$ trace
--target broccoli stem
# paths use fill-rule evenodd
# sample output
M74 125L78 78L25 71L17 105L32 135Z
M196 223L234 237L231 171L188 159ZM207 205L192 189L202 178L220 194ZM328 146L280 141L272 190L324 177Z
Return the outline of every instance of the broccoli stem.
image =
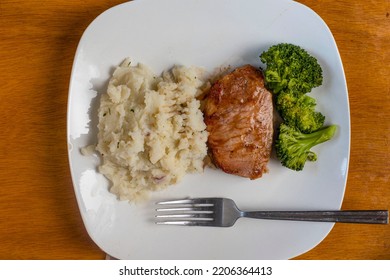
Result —
M299 134L297 138L300 138L306 142L309 149L317 145L327 141L331 139L334 135L337 129L337 125L331 125L316 131L309 134Z
M332 126L325 127L315 132L308 134L302 134L305 135L305 136L302 142L304 147L303 150L308 151L306 152L307 156L307 160L311 161L315 161L317 160L317 156L314 152L310 151L311 148L317 145L327 141L331 139L334 135L336 131L337 127L336 125L330 125Z

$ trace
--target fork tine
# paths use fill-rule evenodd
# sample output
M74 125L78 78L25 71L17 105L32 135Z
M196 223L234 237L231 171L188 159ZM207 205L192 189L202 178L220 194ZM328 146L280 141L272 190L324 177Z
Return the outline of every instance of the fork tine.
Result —
M192 200L190 199L184 199L182 200L174 200L166 201L162 201L155 203L158 205L175 204L191 204L192 202Z
M187 212L191 211L196 212L213 212L211 207L210 206L202 207L198 207L194 206L196 207L185 207L167 208L156 208L156 211L159 212L171 212L180 211Z
M211 221L199 220L190 220L192 221L187 220L187 221L182 220L178 220L176 221L166 221L156 222L156 224L163 225L174 225L191 226L212 226Z
M191 218L202 219L213 220L212 214L211 216L210 214L212 213L207 214L201 213L203 214L198 213L195 213L191 214L175 214L157 215L154 217L159 218Z
M159 205L180 204L193 204L210 205L214 205L214 200L211 198L197 198L193 199L190 199L174 200L157 202L156 204Z

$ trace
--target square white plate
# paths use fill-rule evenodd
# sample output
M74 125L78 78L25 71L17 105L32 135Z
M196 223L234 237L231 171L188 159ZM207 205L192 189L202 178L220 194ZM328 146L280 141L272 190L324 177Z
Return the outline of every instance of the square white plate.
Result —
M212 0L137 0L111 8L96 18L86 30L80 41L75 58L70 83L68 110L68 133L69 159L74 188L83 220L88 233L97 245L108 254L121 259L288 259L308 251L322 241L332 228L333 223L318 223L240 219L233 228L183 227L154 225L154 202L161 200L189 197L220 196L233 198L242 210L266 209L273 210L331 210L340 209L345 189L349 161L350 127L348 95L342 63L332 34L320 17L308 8L296 2L285 0ZM133 61L145 63L158 73L176 64L200 66L211 72L221 66L230 65L234 67L249 63L255 66L261 66L259 55L270 46L282 42L297 44L313 54L319 61L324 71L324 83L310 94L317 99L319 109L326 117L326 124L338 124L338 131L333 139L314 148L319 160L314 163L307 163L303 171L295 172L281 166L277 159L271 158L269 165L269 173L254 181L226 174L221 171L206 169L204 174L186 176L182 182L163 191L152 194L149 201L136 205L118 201L109 191L109 182L96 170L100 159L96 156L81 156L80 148L95 143L97 138L97 110L101 93L105 92L107 83L114 68L126 57L131 57Z

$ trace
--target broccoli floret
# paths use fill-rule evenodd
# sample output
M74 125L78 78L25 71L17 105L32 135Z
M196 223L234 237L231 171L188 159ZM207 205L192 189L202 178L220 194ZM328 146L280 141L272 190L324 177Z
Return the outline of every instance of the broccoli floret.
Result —
M315 111L316 101L315 99L309 96L305 95L297 95L290 91L279 93L276 98L276 108L282 118L287 125L294 127L305 133L310 133L315 131L319 129L324 125L325 117L322 113Z
M275 144L276 154L283 166L284 166L293 170L298 171L302 170L306 161L317 161L317 156L314 152L310 151L311 148L330 139L334 136L336 129L335 125L328 126L309 134L305 134L294 128L282 123L279 128L279 134Z
M299 171L303 169L306 161L313 161L317 160L317 155L309 150L314 146L326 141L332 138L336 130L336 125L324 127L325 116L315 110L316 104L316 100L306 94L316 87L321 86L323 79L321 67L316 59L303 49L298 46L287 43L281 43L271 47L260 55L260 60L268 66L263 70L266 87L274 94L275 98L276 108L283 120L279 128L279 134L275 144L276 152L277 156L283 165L291 169Z
M267 65L264 75L267 88L275 94L277 94L282 91L290 90L298 94L304 94L310 92L312 89L321 85L323 79L321 66L318 64L317 59L312 56L306 51L300 47L289 43L282 43L270 47L267 51L263 52L260 56L261 61Z

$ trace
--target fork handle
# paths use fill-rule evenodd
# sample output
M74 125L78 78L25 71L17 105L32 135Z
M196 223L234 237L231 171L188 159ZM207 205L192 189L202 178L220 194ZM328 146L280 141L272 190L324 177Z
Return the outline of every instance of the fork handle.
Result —
M284 220L304 221L325 222L350 223L380 224L388 224L388 210L353 210L351 211L254 211L242 212L242 217L261 219Z

